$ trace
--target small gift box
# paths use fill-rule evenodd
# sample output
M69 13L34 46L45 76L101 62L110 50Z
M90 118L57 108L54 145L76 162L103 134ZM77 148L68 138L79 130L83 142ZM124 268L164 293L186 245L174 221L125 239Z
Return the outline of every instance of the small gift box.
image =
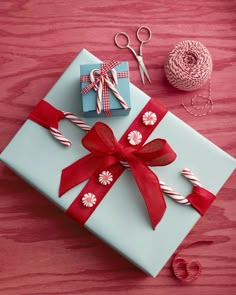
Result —
M37 107L1 155L2 161L68 214L119 252L141 269L152 276L156 276L172 254L214 199L216 194L236 167L236 160L209 141L170 112L166 108L131 84L131 97L135 98L136 103L129 116L111 118L107 126L107 118L87 118L86 123L72 115L72 110L77 117L81 115L78 103L79 90L76 83L78 66L84 62L99 63L98 59L84 49L64 73L45 98ZM186 167L192 170L201 180L201 184L194 178ZM60 124L60 133L58 129L58 119L70 119ZM172 192L167 184L175 190L178 194ZM163 198L160 189L167 193ZM70 140L74 143L69 147L64 147L70 145ZM73 126L70 121L78 126ZM172 200L168 194L172 195Z
M87 117L108 116L125 116L129 114L131 108L130 101L130 86L128 62L123 62L111 61L107 63L92 64L80 65L80 77L82 100L83 115Z

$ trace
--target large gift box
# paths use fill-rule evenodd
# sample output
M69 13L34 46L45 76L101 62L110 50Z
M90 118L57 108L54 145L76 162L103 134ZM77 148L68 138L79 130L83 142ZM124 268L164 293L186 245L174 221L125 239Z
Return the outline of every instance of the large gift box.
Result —
M195 206L181 204L165 195L166 208L154 231L144 199L145 191L141 194L139 190L142 184L135 168L140 169L135 161L130 161L130 169L123 169L112 186L107 190L102 199L97 198L98 203L84 220L84 226L147 273L155 277L169 258L201 216L202 212L197 200ZM234 170L236 166L236 161L230 156L190 127L170 112L163 111L164 108L136 87L130 83L131 95L134 103L129 116L106 118L86 118L86 123L97 128L104 125L98 121L105 123L112 129L115 137L126 145L133 140L136 145L140 138L140 134L144 134L143 141L156 143L155 138L163 138L167 141L177 157L164 166L159 166L143 169L143 183L145 187L146 171L152 171L162 182L167 184L184 197L192 194L193 184L180 173L184 168L188 168L200 179L202 187L209 191L210 196L217 193ZM6 148L1 155L1 160L12 169L68 214L79 221L86 210L91 208L81 207L81 202L77 202L78 197L91 180L85 179L80 183L62 191L61 196L59 193L62 171L90 153L80 142L84 143L85 132L67 120L62 120L58 129L74 143L69 147L64 146L54 139L48 130L31 120L27 120ZM76 116L81 117L82 105L77 101L80 94L78 87L78 72L81 64L92 64L100 62L97 58L87 51L83 49L46 96L45 100L58 109L68 112L73 112ZM96 190L97 182L90 193L99 194L100 189ZM133 127L137 132L134 137L129 136ZM75 170L72 179L78 173L83 176L83 170L79 171ZM90 130L85 137L91 142ZM151 215L156 216L155 208ZM146 162L152 162L151 157ZM125 140L128 132L127 143ZM143 165L139 160L138 164ZM155 199L155 195L150 197Z

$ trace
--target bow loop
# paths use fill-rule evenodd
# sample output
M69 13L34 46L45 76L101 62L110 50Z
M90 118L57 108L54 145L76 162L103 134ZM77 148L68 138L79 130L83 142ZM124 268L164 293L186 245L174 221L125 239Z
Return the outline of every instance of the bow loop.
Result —
M169 145L166 140L158 138L153 140L149 142L143 146L137 151L134 153L137 157L141 159L149 166L164 166L169 164L175 160L176 159L176 155L175 153Z
M113 132L109 126L101 122L97 122L92 128L84 137L82 141L83 146L92 153L98 154L111 155L115 157L120 161L125 161L129 162L137 160L137 156L138 157L143 160L141 156L137 153L135 153L136 150L132 147L127 147L120 144L116 139ZM159 151L159 154L164 152L163 151Z
M92 128L84 137L82 141L83 146L88 150L93 153L98 153L109 154L114 153L115 149L116 149L117 141L110 127L105 124L101 122L97 122Z
M102 70L96 69L95 69L91 71L90 75L90 79L92 83L90 85L92 84L93 86L92 88L96 91L98 91L101 86L102 88L102 86L104 82L104 76L101 71Z

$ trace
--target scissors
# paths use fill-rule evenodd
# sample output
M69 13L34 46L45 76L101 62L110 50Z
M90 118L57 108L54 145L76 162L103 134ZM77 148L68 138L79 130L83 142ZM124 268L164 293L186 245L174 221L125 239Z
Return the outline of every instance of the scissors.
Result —
M143 44L144 44L150 41L152 36L151 30L148 27L144 26L140 26L137 31L136 34L138 41L139 39L140 45L139 50L139 54L137 54L135 50L130 46L130 40L129 35L124 32L119 32L115 35L115 39L114 39L116 46L122 49L128 48L133 54L137 60L139 65L140 74L143 84L145 84L144 77L145 75L150 84L151 82L151 81L146 68L144 64L142 53ZM147 39L144 39L140 37L140 32L141 30L146 31L148 32L148 36ZM122 45L118 40L119 36L123 36L125 37L127 41L125 45Z

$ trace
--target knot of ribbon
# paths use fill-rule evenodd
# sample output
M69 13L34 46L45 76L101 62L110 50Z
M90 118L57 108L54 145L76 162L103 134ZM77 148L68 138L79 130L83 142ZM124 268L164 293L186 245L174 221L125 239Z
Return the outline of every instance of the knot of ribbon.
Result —
M97 122L82 140L83 146L91 153L78 160L69 166L63 169L61 179L59 193L60 196L72 188L85 180L93 178L95 179L99 173L105 169L112 171L114 178L112 185L125 169L119 161L126 161L129 165L139 189L144 199L150 218L154 230L164 213L166 206L157 175L147 166L162 166L167 165L174 161L176 157L176 155L169 145L166 140L158 138L147 143L140 147L128 147L117 141L110 127L101 122ZM102 190L97 188L98 191Z
M94 69L90 72L89 79L85 76L81 76L81 82L92 82L84 87L81 91L81 93L86 94L93 88L97 93L96 110L99 115L102 110L102 104L103 106L103 110L106 116L111 116L110 108L109 91L110 90L119 102L124 109L128 109L128 106L124 99L120 94L116 87L118 84L118 77L124 78L128 76L128 72L122 72L121 75L117 75L117 71L113 68L119 64L119 62L112 60L110 63L101 64L101 69ZM111 75L108 73L111 72Z

